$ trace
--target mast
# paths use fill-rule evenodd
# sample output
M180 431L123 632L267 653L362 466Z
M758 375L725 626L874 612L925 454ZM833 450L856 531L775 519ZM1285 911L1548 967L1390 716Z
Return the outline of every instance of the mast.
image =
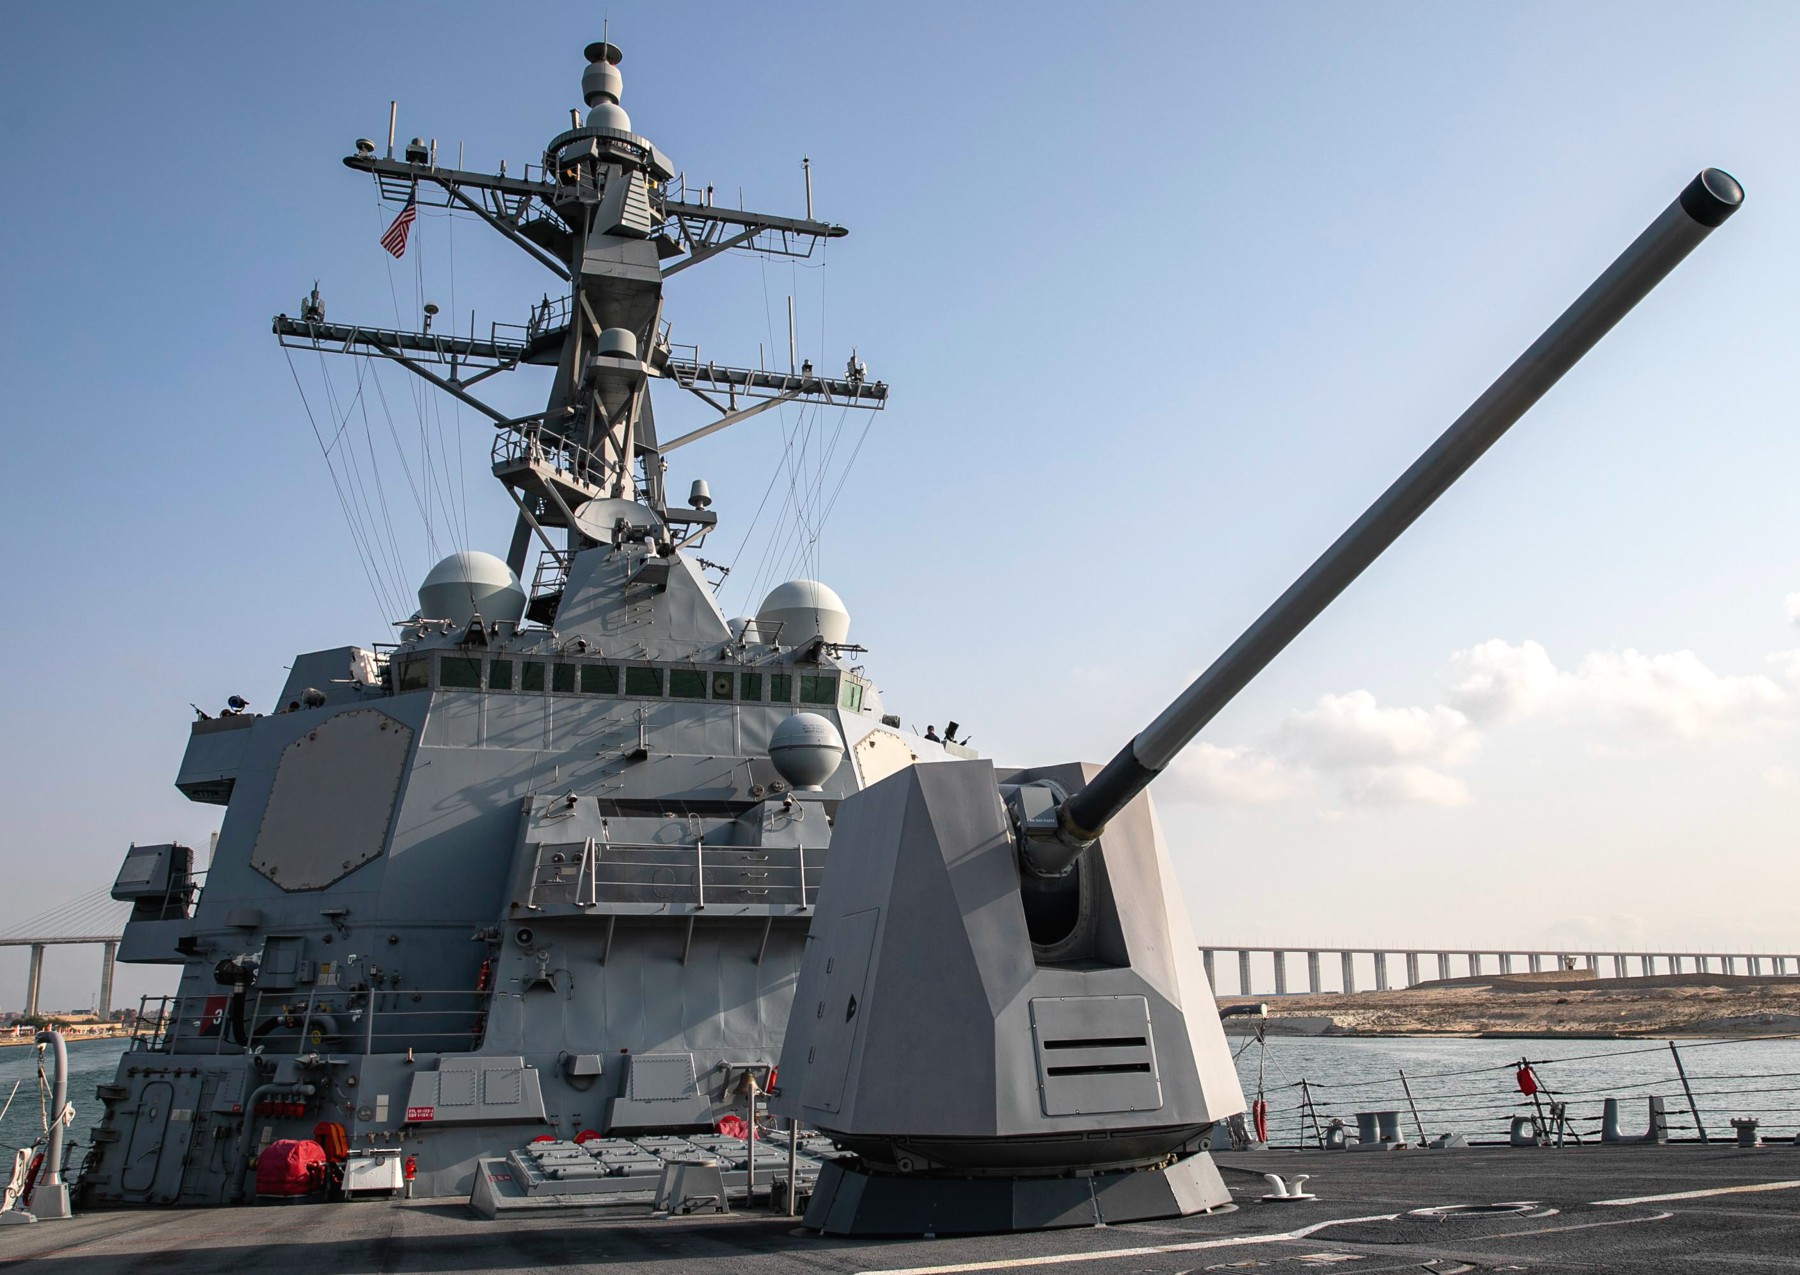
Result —
M713 208L710 193L694 202L662 151L633 129L621 102L620 50L604 40L587 46L582 88L588 116L553 138L521 178L438 167L432 150L415 140L399 159L377 156L373 141L361 140L345 165L373 175L384 200L472 212L564 283L555 299L547 291L522 323L491 323L486 334L407 331L326 322L316 294L298 320L278 314L272 328L283 346L388 358L488 417L494 423L493 471L519 510L507 565L522 578L532 540L561 565L587 542L575 515L591 499L621 500L646 506L668 530L668 551L698 540L717 522L708 508L670 508L663 488L663 455L782 403L803 402L881 409L887 400L887 385L869 380L853 354L842 378L817 377L809 363L787 374L719 365L671 342L662 316L664 279L730 249L807 259L822 241L847 235L846 228L818 220ZM528 364L556 369L544 411L510 418L470 391L480 380ZM717 410L718 418L664 444L656 429L649 385L671 381Z

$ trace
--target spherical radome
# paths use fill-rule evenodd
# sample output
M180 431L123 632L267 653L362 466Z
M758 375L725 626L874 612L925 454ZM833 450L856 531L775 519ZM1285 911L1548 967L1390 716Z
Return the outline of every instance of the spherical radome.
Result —
M841 643L847 640L851 619L841 598L828 586L812 580L792 580L778 586L768 594L758 611L756 619L764 640L776 642L783 647L800 646L821 636L828 643Z
M789 716L777 725L770 738L769 753L771 761L780 775L797 789L816 790L836 771L844 756L844 745L835 725L827 717L809 712L802 712Z
M523 617L528 599L518 579L504 561L493 555L477 551L465 551L450 555L433 567L418 590L421 618L428 620L447 620L457 627L465 626L478 612L486 623L505 622L517 624Z

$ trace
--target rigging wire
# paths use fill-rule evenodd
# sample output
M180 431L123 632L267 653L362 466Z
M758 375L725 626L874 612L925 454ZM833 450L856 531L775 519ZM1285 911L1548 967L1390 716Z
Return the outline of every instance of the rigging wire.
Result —
M337 499L353 541L357 545L359 561L380 614L380 622L385 628L390 612L386 607L372 571L368 553L360 538L340 481L330 461L330 453L294 366L291 351L284 348L284 353L315 437L328 467Z
M395 588L403 588L406 581L412 578L407 569L394 528L381 476L381 466L376 456L367 405L367 397L362 388L362 378L373 373L372 362L366 357L359 369L359 385L357 398L361 406L364 440L381 508L382 518L400 575Z
M400 573L397 545L384 543L380 538L375 523L373 511L354 446L342 447L341 442L357 399L353 398L350 406L342 411L342 422L334 438L332 450L342 461L349 480L348 487L353 498L351 503L364 530L365 543L372 546L373 556L386 561L376 563L376 577L382 584L389 607L393 606ZM327 399L335 419L340 413L335 384L322 349L316 351Z

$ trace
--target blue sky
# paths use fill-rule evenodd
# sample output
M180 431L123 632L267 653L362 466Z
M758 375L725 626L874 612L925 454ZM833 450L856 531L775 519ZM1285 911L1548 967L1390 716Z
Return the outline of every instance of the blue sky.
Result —
M892 388L808 562L845 597L890 707L920 725L955 716L1002 762L1107 757L1258 613L1707 163L1735 172L1749 192L1746 210L1693 256L1213 726L1156 793L1202 932L1225 942L1797 947L1800 684L1782 654L1800 646L1785 600L1800 587L1795 416L1800 11L1779 4L1143 5L682 6L610 5L633 124L724 202L799 212L802 154L811 156L818 213L853 229L805 268L741 256L683 274L669 288L676 337L727 363L785 343L785 297L795 296L802 352L835 368L852 346ZM411 322L426 299L457 321L517 320L552 281L475 223L428 216L397 268L375 244L390 212L338 160L400 100L400 133L514 172L565 124L602 6L9 6L0 7L0 141L10 177L0 267L0 366L7 451L0 516L34 641L17 643L0 754L6 924L109 882L127 841L205 840L217 814L172 790L190 710L239 692L266 707L295 652L388 636L286 362L266 326L319 278L332 317ZM801 419L772 414L676 455L670 488L706 476L724 522L706 554L732 564L727 609L746 610L794 557L744 530ZM387 373L380 382L399 437L416 437L421 409L438 452L434 546L504 549L509 505L485 473L487 429ZM389 594L413 588L435 556L392 452L383 471L396 528ZM85 1003L97 953L53 955L48 998ZM0 1004L18 1003L23 956L0 951ZM843 460L864 422L813 421ZM523 380L495 397L532 411L544 388ZM664 432L701 417L663 399ZM317 407L326 372L296 367ZM163 976L133 970L121 984L133 996Z

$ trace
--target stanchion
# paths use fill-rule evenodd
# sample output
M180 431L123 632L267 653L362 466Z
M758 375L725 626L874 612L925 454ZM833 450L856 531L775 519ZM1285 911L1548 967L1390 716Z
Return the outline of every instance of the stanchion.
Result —
M797 1120L789 1119L788 1160L787 1215L790 1219L799 1217L797 1202L798 1198L797 1165L798 1131L799 1126Z
M1423 1147L1427 1140L1426 1134L1406 1076L1403 1068L1397 1070L1410 1109L1413 1115L1419 1138L1419 1145Z
M1689 1103L1689 1108L1699 1140L1704 1144L1708 1139L1701 1115L1688 1080L1680 1055L1673 1040L1668 1042L1683 1089Z

